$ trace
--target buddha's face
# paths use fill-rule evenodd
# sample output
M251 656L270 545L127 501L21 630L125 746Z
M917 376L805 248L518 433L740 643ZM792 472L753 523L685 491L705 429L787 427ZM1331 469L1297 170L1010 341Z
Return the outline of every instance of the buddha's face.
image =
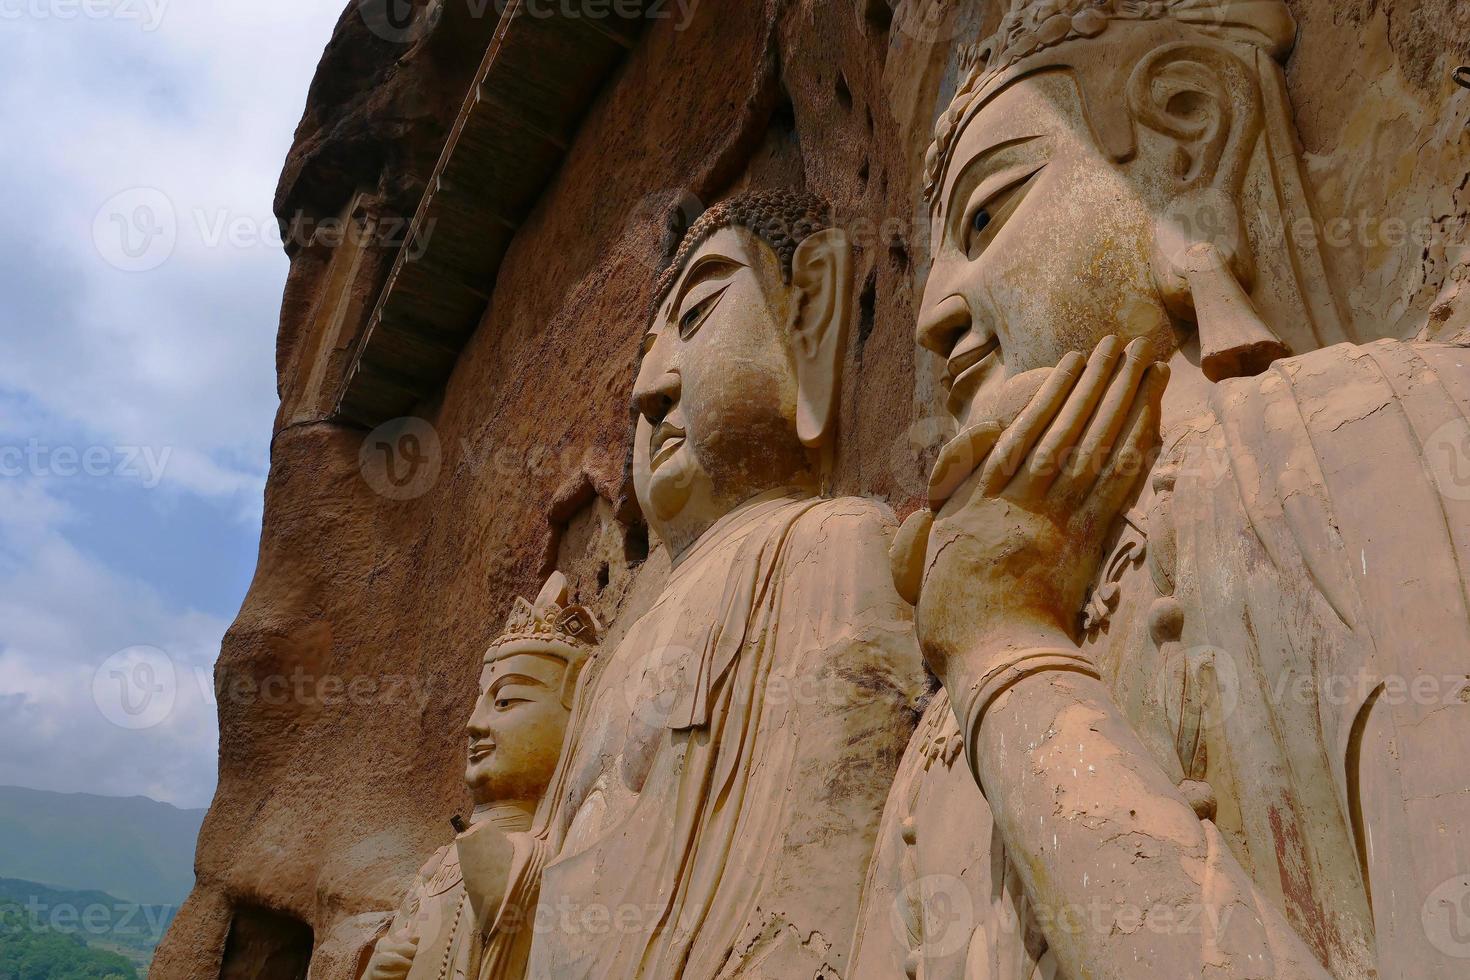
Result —
M466 727L468 738L468 761L465 779L477 804L501 802L537 802L553 778L570 712L561 702L566 663L559 654L549 652L518 652L484 665L481 678L481 696Z
M782 281L779 261L767 243L742 228L729 227L714 234L690 256L646 336L644 355L633 394L637 417L632 473L638 500L652 526L675 555L732 508L760 492L809 480L811 463L796 430L797 379L786 337L797 291Z
M1074 76L1057 70L1014 83L991 99L962 130L940 191L932 241L932 264L919 310L917 341L946 360L943 385L950 414L963 424L988 411L1001 381L1035 368L1054 366L1068 351L1089 352L1107 335L1154 338L1154 357L1166 358L1174 341L1172 324L1154 281L1150 263L1154 218L1166 189L1147 176L1168 173L1159 142L1141 141L1136 159L1121 167L1104 156L1085 118Z

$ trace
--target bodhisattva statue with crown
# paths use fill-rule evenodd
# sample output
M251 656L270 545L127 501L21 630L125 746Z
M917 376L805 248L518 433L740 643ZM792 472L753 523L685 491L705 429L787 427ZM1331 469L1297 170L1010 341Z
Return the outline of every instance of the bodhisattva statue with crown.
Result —
M793 192L748 193L712 207L692 227L659 287L634 392L633 483L644 514L673 561L669 581L650 610L635 623L580 693L574 729L536 831L542 871L529 975L538 978L786 978L844 975L862 877L887 791L925 685L908 607L895 592L886 562L895 522L880 506L862 499L823 497L851 309L850 246L818 201Z
M492 961L502 976L516 976L523 970L529 935L516 914L507 915L506 884L519 851L524 853L533 815L555 771L582 668L599 640L600 626L595 616L582 606L568 605L566 576L554 572L533 604L518 597L504 630L484 655L479 698L467 725L468 757L465 779L475 805L466 828L426 863L370 960L363 980L477 980Z
M1470 654L1470 495L1453 462L1467 431L1470 379L1463 348L1385 340L1373 324L1354 323L1339 301L1305 188L1282 68L1296 37L1293 19L1279 0L1044 0L1015 3L941 119L927 169L934 244L917 327L920 344L944 357L948 408L959 426L932 474L930 508L909 520L895 550L896 582L917 604L917 635L953 706L931 709L897 779L870 884L856 975L1129 977L1463 977L1467 943L1455 930L1470 871L1470 718L1463 698ZM973 915L959 938L923 915L926 896L945 889ZM899 944L886 944L876 923L897 902ZM947 775L964 758L974 783ZM975 814L968 834L953 814Z

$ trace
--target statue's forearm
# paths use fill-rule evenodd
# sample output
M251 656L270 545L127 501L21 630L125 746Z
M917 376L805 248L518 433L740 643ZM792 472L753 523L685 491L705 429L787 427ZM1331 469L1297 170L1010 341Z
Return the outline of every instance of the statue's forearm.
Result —
M1300 939L1261 897L1213 827L1204 824L1127 724L1101 681L1087 671L1080 653L1070 668L1062 647L1016 660L1023 668L999 679L984 697L955 698L972 768L990 804L1032 903L1036 919L1068 975L1097 977L1200 976L1210 967L1229 977L1327 977ZM978 677L966 689L975 692L987 687Z

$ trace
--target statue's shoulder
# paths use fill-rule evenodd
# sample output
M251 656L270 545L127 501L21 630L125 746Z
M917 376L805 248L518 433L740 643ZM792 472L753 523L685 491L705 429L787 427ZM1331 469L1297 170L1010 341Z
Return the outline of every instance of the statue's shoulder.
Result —
M864 554L870 551L886 554L897 528L897 521L891 509L881 501L855 496L825 498L809 501L793 526L791 541L794 550L827 556Z
M1341 343L1277 361L1267 371L1254 377L1231 379L1220 383L1213 401L1214 414L1228 416L1263 398L1290 389L1293 398L1330 410L1334 404L1349 412L1355 404L1389 400L1449 399L1463 403L1470 388L1470 345L1388 340L1361 344Z
M1240 512L1285 580L1307 581L1326 598L1342 623L1361 622L1368 606L1400 614L1413 590L1381 583L1456 581L1464 540L1446 530L1462 525L1470 507L1470 349L1456 345L1385 340L1360 345L1342 344L1278 361L1259 376L1220 382L1211 396L1211 414L1195 427L1192 447L1182 440L1173 457L1182 493L1174 493L1175 520L1200 528L1231 526L1218 514ZM1180 517L1191 506L1197 508L1189 519Z

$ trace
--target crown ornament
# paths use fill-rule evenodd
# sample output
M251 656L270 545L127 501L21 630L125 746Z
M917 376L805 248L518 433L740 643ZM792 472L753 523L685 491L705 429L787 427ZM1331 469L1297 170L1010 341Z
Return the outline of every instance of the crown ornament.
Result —
M601 625L594 614L585 607L568 603L568 583L565 574L556 571L547 580L534 603L517 596L502 632L492 643L485 656L486 663L526 650L529 645L539 648L551 645L563 648L560 652L570 657L583 657L600 641Z
M1197 30L1207 36L1256 44L1280 59L1290 51L1295 38L1295 22L1283 0L1014 0L994 35L960 50L959 71L963 80L947 110L939 118L926 159L924 180L926 196L933 202L950 152L973 102L997 78L1028 59L1069 42L1095 40L1119 23L1174 22Z

